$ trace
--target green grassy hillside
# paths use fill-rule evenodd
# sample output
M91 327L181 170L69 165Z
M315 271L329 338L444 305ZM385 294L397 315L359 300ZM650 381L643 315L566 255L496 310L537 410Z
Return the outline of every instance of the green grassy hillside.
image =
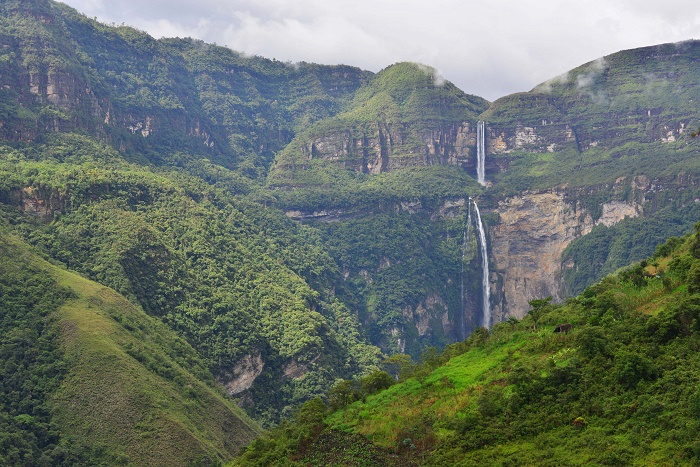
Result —
M195 462L214 463L228 459L260 432L258 426L224 394L193 349L169 329L112 290L53 265L40 258L18 239L3 232L0 236L0 262L2 266L3 334L2 351L11 363L3 369L3 414L23 436L19 438L5 436L0 454L7 465L72 465L76 463L120 465L189 465ZM25 328L31 316L34 321L32 328Z
M696 465L700 456L697 431L700 426L700 326L700 224L693 235L669 240L653 257L610 276L562 305L532 302L536 308L521 321L514 320L474 332L467 341L449 346L443 354L426 353L421 363L413 366L397 356L387 361L387 370L397 375L399 382L384 390L365 379L355 383L337 385L328 397L329 410L321 400L306 405L296 417L296 423L277 430L252 444L235 465L649 465ZM571 323L574 329L567 334L554 332L556 324Z

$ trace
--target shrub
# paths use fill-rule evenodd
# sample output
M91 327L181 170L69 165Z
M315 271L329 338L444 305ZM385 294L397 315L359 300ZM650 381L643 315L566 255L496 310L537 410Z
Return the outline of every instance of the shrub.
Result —
M579 352L585 357L592 358L598 355L607 356L609 355L609 342L602 327L597 326L592 326L583 329L576 335L575 342L579 349Z

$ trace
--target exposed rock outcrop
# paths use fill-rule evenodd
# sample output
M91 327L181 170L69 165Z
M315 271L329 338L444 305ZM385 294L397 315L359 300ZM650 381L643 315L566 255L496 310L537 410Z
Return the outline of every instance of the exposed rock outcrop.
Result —
M262 373L264 366L264 362L260 353L245 355L231 370L231 378L223 382L229 394L234 395L241 393L250 388L257 377Z
M336 222L342 220L346 220L352 217L351 215L347 215L345 210L339 209L330 209L326 210L322 210L310 212L305 212L298 210L285 211L285 215L290 218L298 221L309 220L313 220L323 222Z
M309 367L315 363L321 356L321 354L318 354L309 362L305 364L302 364L295 360L291 360L283 366L283 374L284 378L300 379L304 377L309 371Z
M564 299L561 258L566 247L575 239L590 232L596 224L610 226L627 217L636 217L640 215L641 205L614 200L603 204L601 217L594 221L592 217L578 201L569 200L565 192L557 190L537 193L525 193L520 196L508 198L498 203L499 223L490 229L491 261L494 267L491 276L492 287L499 292L492 295L497 299L492 308L494 321L499 321L508 316L522 317L527 313L529 300L552 296L556 301Z
M310 137L303 149L304 155L307 159L320 158L356 172L375 174L406 167L437 165L474 165L476 138L475 128L468 122L435 126L429 129L418 130L412 125L376 122L360 128L345 128Z
M576 136L570 124L553 124L543 120L541 126L532 125L528 126L520 124L508 125L486 123L486 145L488 154L497 155L508 154L516 150L540 153L553 152L576 143Z
M54 213L61 212L65 209L66 199L55 192L45 193L43 191L30 187L26 187L21 190L17 190L13 195L12 203L18 206L24 213L29 214L46 219L53 219Z
M404 308L402 311L403 316L410 322L414 323L419 337L423 337L434 330L434 323L439 323L442 327L441 333L445 335L450 335L453 331L446 304L442 298L436 294L432 294L414 308L409 306Z
M433 217L450 218L454 218L461 214L466 206L466 198L461 198L456 200L445 200L442 205L439 209L436 216Z

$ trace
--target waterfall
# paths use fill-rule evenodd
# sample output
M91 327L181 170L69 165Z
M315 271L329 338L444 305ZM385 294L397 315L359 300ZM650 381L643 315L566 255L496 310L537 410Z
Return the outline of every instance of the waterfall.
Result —
M486 154L485 147L485 125L483 121L478 121L477 124L477 180L482 186L486 186L485 173L485 158Z
M466 324L466 307L465 284L465 276L464 272L466 255L468 251L471 231L470 231L472 222L471 213L471 198L469 198L468 210L468 214L463 236L462 249L462 255L460 279L461 314L461 331L462 339L466 339L467 335Z
M469 253L469 249L471 237L471 227L473 222L476 222L477 232L477 242L480 248L481 263L482 269L482 295L483 303L481 325L487 328L491 327L490 298L489 265L485 232L478 206L472 198L469 198L467 219L463 235L460 280L461 316L461 331L463 340L467 335L466 317L467 309L465 287L465 266L467 253ZM472 217L472 209L474 213Z
M489 328L491 324L490 303L489 265L487 253L486 237L478 206L475 201L472 201L474 208L475 215L479 236L478 237L481 249L482 271L482 286L483 308L483 315L482 326Z

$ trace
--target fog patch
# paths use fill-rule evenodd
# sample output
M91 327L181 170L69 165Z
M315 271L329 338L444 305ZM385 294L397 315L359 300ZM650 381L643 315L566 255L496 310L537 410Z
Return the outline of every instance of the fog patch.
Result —
M588 64L586 71L580 74L576 78L576 85L578 90L581 91L590 98L593 104L604 106L610 104L610 100L605 91L593 91L592 86L596 80L603 72L607 67L608 64L604 56Z
M433 67L424 65L419 63L415 63L416 67L428 75L432 77L433 83L436 87L441 87L446 84L447 81L439 70Z
M536 86L533 91L545 93L551 93L554 87L568 83L570 77L570 73L566 72L542 83Z
M588 67L586 72L581 74L577 76L576 80L577 84L577 89L581 90L590 87L594 82L597 77L600 76L607 66L606 58L602 57L590 63Z

